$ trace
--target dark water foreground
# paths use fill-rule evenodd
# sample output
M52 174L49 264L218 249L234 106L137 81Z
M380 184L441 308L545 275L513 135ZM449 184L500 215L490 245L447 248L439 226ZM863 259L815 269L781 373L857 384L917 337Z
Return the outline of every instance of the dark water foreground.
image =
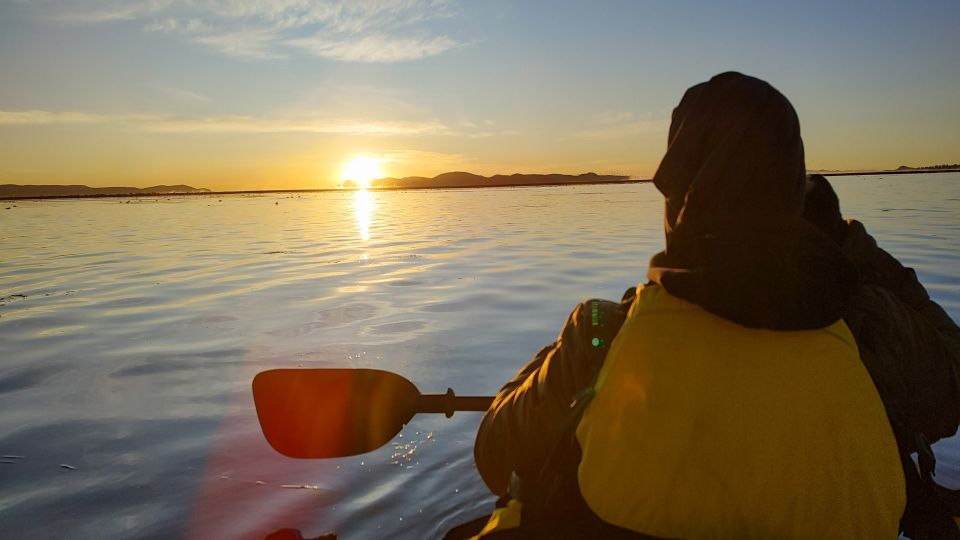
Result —
M590 296L618 298L625 288L643 279L647 259L662 245L662 202L651 184L547 188L182 198L22 202L0 214L0 456L0 496L0 536L12 538L257 538L282 527L299 528L308 536L335 529L344 538L430 538L489 509L492 502L472 466L472 445L478 414L417 418L387 447L364 456L326 461L295 461L273 453L259 433L248 385L256 372L273 367L374 367L396 371L432 393L452 387L460 394L491 394L535 351L553 338L574 303ZM846 213L865 222L885 247L917 270L932 295L957 319L960 308L960 174L834 179ZM960 486L960 441L939 444L940 480Z

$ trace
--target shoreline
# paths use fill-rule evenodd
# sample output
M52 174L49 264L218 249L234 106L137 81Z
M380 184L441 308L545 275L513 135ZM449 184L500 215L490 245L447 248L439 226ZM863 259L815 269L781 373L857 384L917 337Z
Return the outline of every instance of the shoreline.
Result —
M376 192L469 189L522 188L569 186L605 185L616 184L631 184L649 182L653 179L630 179L628 180L584 182L548 183L534 183L499 184L493 185L477 184L454 186L379 187L375 188L337 188L291 189L241 190L169 193L94 194L26 196L0 197L0 200L38 200L61 199L139 198L234 195L245 194L304 193L347 192L366 191Z
M634 179L611 181L551 183L526 183L487 185L481 184L454 186L383 187L377 188L337 188L240 190L170 193L91 194L0 197L0 201L75 199L135 198L240 195L247 194L257 195L291 193L315 193L369 191L382 191L386 192L399 191L474 189L519 188L624 184L632 184L652 182L652 179ZM917 169L913 170L865 171L809 171L808 174L820 174L824 176L864 176L943 173L960 172L960 169Z
M859 172L849 171L836 171L832 172L814 171L808 171L808 174L820 174L824 176L853 176L884 175L919 174L942 173L960 172L960 169L908 169L906 170L874 171Z

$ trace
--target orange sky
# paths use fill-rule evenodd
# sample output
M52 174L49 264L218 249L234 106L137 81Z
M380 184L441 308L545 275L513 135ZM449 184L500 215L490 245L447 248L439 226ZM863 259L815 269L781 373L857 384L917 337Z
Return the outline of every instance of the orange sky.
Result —
M428 1L281 3L253 0L240 7L211 1L140 3L94 0L81 6L55 0L0 5L0 183L118 185L186 184L213 189L324 188L340 184L344 166L358 154L378 158L383 174L396 177L464 170L481 174L547 172L652 175L665 148L669 115L687 87L731 68L766 79L790 98L800 115L810 169L880 169L960 162L960 72L955 68L960 33L949 23L960 15L960 4L940 2L865 12L827 2L781 7L758 1L735 7L625 4L609 9L537 3Z

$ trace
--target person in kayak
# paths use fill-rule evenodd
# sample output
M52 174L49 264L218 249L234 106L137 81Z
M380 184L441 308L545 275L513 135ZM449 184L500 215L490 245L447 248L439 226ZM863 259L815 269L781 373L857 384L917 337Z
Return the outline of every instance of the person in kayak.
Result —
M799 121L789 101L766 82L731 71L689 89L673 113L667 150L653 181L665 198L666 249L651 259L646 284L627 291L620 303L592 299L576 307L555 342L541 350L499 393L478 429L474 458L483 481L503 502L480 536L636 538L722 538L897 537L909 490L900 449L884 404L845 319L862 287L858 266L841 252L840 245L803 218L806 177ZM923 312L903 310L872 339L885 362L908 362L927 354L938 355L922 364L947 370L925 376L946 379L935 389L948 395L924 398L937 402L937 436L952 434L960 420L957 346L943 320L932 321ZM859 336L868 335L873 321L858 325Z
M883 401L897 440L906 479L908 496L907 508L901 521L901 528L911 539L937 538L960 538L954 517L960 513L958 492L949 493L933 482L935 460L930 444L956 433L960 403L960 328L939 305L932 301L913 269L904 267L898 260L880 247L860 221L843 219L838 198L826 177L815 174L808 179L803 217L833 240L847 258L857 266L861 279L859 288L845 306L843 318L856 340L862 361L868 370ZM918 457L918 464L910 456L915 453Z

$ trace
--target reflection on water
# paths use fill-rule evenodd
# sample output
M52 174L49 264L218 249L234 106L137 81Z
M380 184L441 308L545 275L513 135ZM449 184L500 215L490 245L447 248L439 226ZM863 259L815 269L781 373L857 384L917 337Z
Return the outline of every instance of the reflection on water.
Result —
M370 241L370 222L375 206L372 193L364 189L360 189L355 192L355 198L354 205L357 225L359 231L360 239L365 242Z
M619 298L625 288L644 279L648 259L662 247L662 198L651 184L516 189L325 193L296 196L225 196L218 203L207 197L21 202L0 216L0 455L24 456L0 462L0 536L12 538L88 538L256 538L289 526L311 536L335 530L344 538L438 538L449 528L490 510L492 499L473 467L472 444L480 415L417 416L391 444L363 456L321 461L287 459L271 449L260 434L249 383L259 370L284 367L366 367L392 370L414 381L423 392L492 393L557 332L572 306L588 297ZM846 178L834 180L846 215L863 220L882 245L916 270L933 297L956 318L960 316L960 175L943 174L888 178ZM938 443L938 481L960 485L958 441Z

